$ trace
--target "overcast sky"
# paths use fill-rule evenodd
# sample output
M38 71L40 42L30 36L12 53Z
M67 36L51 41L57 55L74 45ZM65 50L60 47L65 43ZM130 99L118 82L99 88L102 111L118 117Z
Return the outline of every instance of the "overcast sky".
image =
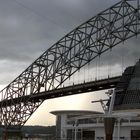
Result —
M10 81L14 80L17 76L46 50L52 45L78 25L84 22L98 13L107 8L119 1L117 0L0 0L0 87L2 87L9 84ZM137 40L132 40L121 45L121 49L115 50L115 53L109 54L105 57L105 61L101 62L103 66L106 66L111 56L112 58L109 63L114 65L114 68L121 66L121 62L125 60L125 65L128 65L134 62L138 57L140 53L140 49L138 49L139 42L137 38ZM43 121L43 122L39 124L46 125L50 123ZM81 98L80 104L83 103L83 98ZM56 101L55 99L51 101ZM52 104L47 104L48 106ZM122 58L119 56L123 56Z

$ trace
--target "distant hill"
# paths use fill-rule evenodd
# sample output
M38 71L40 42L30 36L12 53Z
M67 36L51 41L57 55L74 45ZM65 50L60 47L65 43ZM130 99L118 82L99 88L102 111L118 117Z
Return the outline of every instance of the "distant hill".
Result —
M55 135L56 131L56 126L23 126L22 131L24 134L32 134L30 135L35 134L50 134Z

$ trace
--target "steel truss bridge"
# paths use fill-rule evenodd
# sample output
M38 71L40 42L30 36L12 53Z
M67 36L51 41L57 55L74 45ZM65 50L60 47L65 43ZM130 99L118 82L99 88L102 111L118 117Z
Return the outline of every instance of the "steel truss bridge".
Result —
M80 87L81 88L76 88L78 85L76 87L75 85L76 90L72 90L74 87L62 88L63 83L71 77L75 73L83 67L92 61L97 57L110 50L114 47L128 39L138 35L140 32L140 9L139 0L122 0L111 7L98 14L73 30L61 39L47 50L37 59L24 71L14 80L5 88L0 92L0 121L2 125L9 126L13 125L17 126L21 126L25 124L25 123L38 107L42 104L45 99L54 98L58 97L63 96L85 92L85 90ZM112 84L113 78L110 79L111 82L109 82L105 85L107 80L97 81L92 83L92 85L86 89L86 92L88 89L95 90L99 89L99 87L103 87L103 89L109 88L109 87L118 83L119 77L113 80L117 82ZM89 84L87 83L85 86Z

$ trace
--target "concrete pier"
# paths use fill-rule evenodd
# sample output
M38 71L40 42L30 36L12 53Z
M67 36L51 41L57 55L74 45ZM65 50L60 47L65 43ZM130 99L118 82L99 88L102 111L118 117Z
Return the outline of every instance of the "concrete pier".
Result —
M104 118L104 126L105 130L106 140L113 140L113 135L115 120L116 119L111 117L108 117Z

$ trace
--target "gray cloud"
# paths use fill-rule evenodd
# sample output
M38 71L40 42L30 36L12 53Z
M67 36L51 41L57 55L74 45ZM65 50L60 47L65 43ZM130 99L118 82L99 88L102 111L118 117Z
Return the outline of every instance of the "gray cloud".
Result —
M17 0L1 0L0 5L0 43L0 47L1 51L0 56L1 59L11 59L25 61L29 59L34 59L28 54L32 53L36 58L39 50L40 53L50 47L50 45L54 43L68 32L83 22L97 13L97 12L102 10L109 5L113 3L111 0L105 1L107 0L102 0L102 6L100 2L88 0L70 0L72 1L64 0L51 0L53 1L45 0L40 1L36 0L23 0L25 1Z

